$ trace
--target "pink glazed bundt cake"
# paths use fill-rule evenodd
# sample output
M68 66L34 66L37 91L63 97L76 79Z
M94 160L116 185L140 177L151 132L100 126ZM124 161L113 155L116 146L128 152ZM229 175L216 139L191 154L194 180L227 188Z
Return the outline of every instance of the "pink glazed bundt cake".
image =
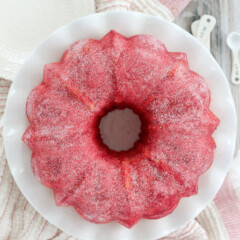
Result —
M45 64L43 82L32 90L28 98L26 108L27 115L30 125L23 136L23 141L33 150L31 161L33 172L42 184L53 189L57 206L73 206L80 215L87 220L94 223L104 223L116 221L129 228L138 222L141 218L156 219L163 217L171 213L176 207L181 198L196 194L198 190L198 179L200 175L207 171L213 161L215 145L212 135L219 123L218 118L209 110L210 100L210 91L204 79L196 73L189 69L186 54L173 52L169 52L161 42L152 36L148 35L138 35L127 38L114 31L111 31L100 40L88 39L77 41L66 50L60 62ZM126 109L131 109L141 119L141 130L139 138L130 150L117 152L111 149L103 143L99 128L99 123L104 116L115 109Z

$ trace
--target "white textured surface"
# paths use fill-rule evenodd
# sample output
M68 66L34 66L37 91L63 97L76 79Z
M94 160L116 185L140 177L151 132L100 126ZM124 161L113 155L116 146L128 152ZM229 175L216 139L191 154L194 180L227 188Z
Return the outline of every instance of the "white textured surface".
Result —
M10 80L14 79L18 71L33 49L46 37L51 33L60 27L78 18L95 12L95 4L94 0L26 0L21 0L20 4L18 0L0 0L0 14L1 18L0 31L0 77Z
M199 213L212 199L221 185L228 169L233 155L236 130L236 116L233 102L228 84L221 70L213 58L202 45L189 34L175 25L159 18L135 13L111 13L91 15L78 20L50 35L29 58L19 73L10 91L6 111L4 133L7 157L11 171L19 187L25 196L40 214L64 231L84 239L112 239L139 239L156 239L172 231L185 224ZM220 118L221 122L214 136L217 147L214 162L211 168L200 178L198 195L183 199L173 213L159 220L142 220L130 230L115 223L97 225L86 222L71 208L56 207L51 190L41 185L32 174L30 163L30 150L21 142L21 137L28 124L25 114L25 105L27 97L32 88L42 81L42 68L45 63L57 61L68 46L75 41L84 38L94 38L99 39L111 29L114 29L124 35L129 36L142 33L152 34L166 44L169 51L179 51L186 52L189 60L190 68L203 76L207 81L212 93L211 110ZM15 151L12 151L14 145Z

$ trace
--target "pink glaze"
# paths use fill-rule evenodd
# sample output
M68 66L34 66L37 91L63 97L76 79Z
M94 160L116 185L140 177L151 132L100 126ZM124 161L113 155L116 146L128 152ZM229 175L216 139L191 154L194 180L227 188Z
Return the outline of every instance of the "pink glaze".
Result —
M197 193L198 183L198 177L210 167L213 159L215 144L211 135L219 124L217 117L209 110L210 98L210 91L204 79L196 73L189 70L187 59L185 53L170 53L160 41L150 35L139 35L127 38L114 31L111 31L99 41L90 39L77 41L64 53L60 62L45 65L43 82L32 90L28 98L26 109L30 125L23 136L23 140L32 150L32 168L35 175L43 185L53 189L57 206L73 206L80 215L87 220L94 223L106 223L114 220L130 228L142 218L155 219L169 214L175 209L180 199ZM142 123L140 138L131 150L119 152L111 151L101 140L98 126L103 116L116 108L120 109L131 108L140 118Z

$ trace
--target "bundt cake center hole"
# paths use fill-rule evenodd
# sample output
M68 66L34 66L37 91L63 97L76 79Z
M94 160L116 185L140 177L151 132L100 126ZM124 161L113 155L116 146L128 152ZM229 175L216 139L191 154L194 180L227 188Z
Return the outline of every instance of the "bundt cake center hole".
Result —
M107 113L100 121L99 127L100 131L100 135L103 143L108 146L108 148L117 152L123 151L127 151L134 147L134 145L140 138L139 136L141 132L141 122L140 117L136 114L129 108L126 108L122 110L116 109Z

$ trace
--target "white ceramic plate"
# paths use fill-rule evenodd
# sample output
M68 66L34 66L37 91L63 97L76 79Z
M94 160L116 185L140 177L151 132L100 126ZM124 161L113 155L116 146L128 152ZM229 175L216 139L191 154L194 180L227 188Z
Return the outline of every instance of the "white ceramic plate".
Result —
M36 210L49 221L67 233L86 240L119 240L127 239L136 240L153 240L172 232L192 219L212 200L223 182L230 165L234 152L236 129L236 115L233 101L227 81L222 71L207 49L188 33L175 25L160 18L132 12L108 12L84 17L61 28L49 36L32 54L23 66L13 84L10 91L6 109L4 131L4 138L7 157L12 174L17 184L24 195ZM42 82L42 73L44 64L58 61L68 46L79 39L88 38L101 39L111 28L128 37L137 34L151 34L161 40L166 46L169 51L187 52L190 68L204 77L208 83L212 93L211 109L222 122L213 135L217 146L214 161L211 167L199 180L199 191L197 195L182 199L173 213L158 220L142 220L130 230L115 222L106 224L92 224L82 219L72 207L56 207L52 190L41 185L33 175L30 164L31 151L21 140L22 135L29 125L25 112L26 99L32 89Z

